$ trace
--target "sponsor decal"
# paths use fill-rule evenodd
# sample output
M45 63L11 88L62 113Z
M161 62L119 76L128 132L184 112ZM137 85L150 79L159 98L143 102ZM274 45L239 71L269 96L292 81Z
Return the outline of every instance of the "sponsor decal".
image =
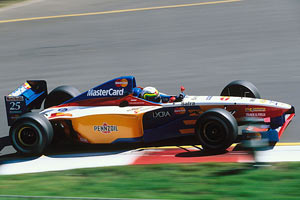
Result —
M253 107L251 108L245 108L246 116L247 117L266 117L266 108L262 107Z
M140 108L132 108L127 110L128 112L132 111L136 114L140 112L141 111Z
M245 108L245 112L265 112L266 110L266 108Z
M128 80L126 79L117 79L115 82L116 87L127 87L128 83Z
M87 92L87 96L101 96L99 97L104 96L123 96L124 94L124 88L120 89L115 89L112 88L108 89L96 89L98 90L91 89Z
M171 114L167 111L159 111L157 112L153 112L153 118L160 118L171 117Z
M206 100L211 100L213 96L207 96Z
M26 82L18 88L13 92L10 94L8 95L11 96L18 96L25 92L27 90L31 88L31 86Z
M69 109L65 108L61 108L57 110L59 111L57 112L65 112Z
M23 96L6 96L6 101L23 101L24 97L23 99Z
M20 117L20 114L12 114L11 117L12 120L15 120Z
M266 113L246 113L246 117L266 117Z
M49 118L60 117L72 117L72 114L68 113L52 113Z
M194 102L182 102L181 105L184 106L195 106L197 104Z
M260 99L259 102L262 103L266 103L268 101L264 99Z
M227 101L231 98L229 97L223 96L225 97L221 97L220 100L223 101Z
M263 132L268 131L269 126L267 125L262 126L258 127L250 126L246 128L247 131L258 132Z
M24 88L29 89L32 87L28 84L30 83L25 82L23 85Z
M26 107L25 103L24 98L23 96L5 96L5 101L6 109L8 116L11 116L13 114L21 114L25 112L26 111Z
M129 105L145 105L145 102L141 101L142 102L129 102Z
M200 109L196 109L188 110L188 111L191 117L192 116L199 116L202 112L201 107Z
M99 132L106 134L112 133L114 132L118 132L118 126L114 125L110 125L104 122L103 125L99 126L100 125L95 125L94 127L94 131Z
M178 107L174 109L174 113L177 114L185 114L186 113L186 109L183 107Z
M89 143L88 140L82 137L78 134L80 142L87 143Z

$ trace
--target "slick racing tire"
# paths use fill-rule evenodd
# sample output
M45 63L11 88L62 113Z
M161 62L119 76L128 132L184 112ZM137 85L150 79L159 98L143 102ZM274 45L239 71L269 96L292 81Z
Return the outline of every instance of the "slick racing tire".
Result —
M220 151L224 151L233 144L236 140L238 132L238 127L236 119L232 115L232 114L225 110L220 108L216 108L207 111L202 114L197 121L196 126L196 133L199 139L202 146L204 150Z
M53 106L59 105L65 102L66 101L71 99L79 95L80 93L80 91L74 87L70 86L59 86L50 92L47 96L44 103L44 107L45 109Z
M22 154L27 155L41 155L49 144L52 142L53 136L53 129L51 124L44 116L37 113L26 113L16 120L10 129L10 136L12 144L17 151Z
M242 97L257 98L261 98L258 90L255 85L248 81L242 80L235 80L237 81L233 81L230 83L222 90L221 95L222 96L231 96Z

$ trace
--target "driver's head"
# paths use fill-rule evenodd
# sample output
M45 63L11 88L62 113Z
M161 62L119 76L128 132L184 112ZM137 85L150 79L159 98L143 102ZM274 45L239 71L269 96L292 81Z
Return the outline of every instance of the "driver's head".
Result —
M157 89L153 87L145 87L142 91L140 95L142 96L140 97L146 100L156 102L160 102L160 95Z

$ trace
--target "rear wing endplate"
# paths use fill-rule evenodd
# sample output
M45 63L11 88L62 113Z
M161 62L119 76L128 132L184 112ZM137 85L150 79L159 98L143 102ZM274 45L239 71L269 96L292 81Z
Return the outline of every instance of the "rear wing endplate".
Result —
M47 95L47 86L46 81L42 80L27 80L27 81L10 94L4 97L6 109L8 124L10 127L14 122L15 120L23 114L32 110L33 109L40 109L43 101Z

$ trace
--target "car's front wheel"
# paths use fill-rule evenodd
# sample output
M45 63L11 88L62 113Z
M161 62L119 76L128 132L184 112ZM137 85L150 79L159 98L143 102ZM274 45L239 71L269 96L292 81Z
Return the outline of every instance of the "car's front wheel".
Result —
M222 90L221 95L222 96L231 96L242 97L257 98L261 98L260 94L258 90L254 84L248 81L244 80L237 80L231 82Z
M238 127L236 119L232 115L232 114L225 110L220 108L216 108L207 111L202 114L197 121L196 126L196 133L198 137L203 148L209 150L221 151L225 150L232 145L235 141L237 137L238 131Z

